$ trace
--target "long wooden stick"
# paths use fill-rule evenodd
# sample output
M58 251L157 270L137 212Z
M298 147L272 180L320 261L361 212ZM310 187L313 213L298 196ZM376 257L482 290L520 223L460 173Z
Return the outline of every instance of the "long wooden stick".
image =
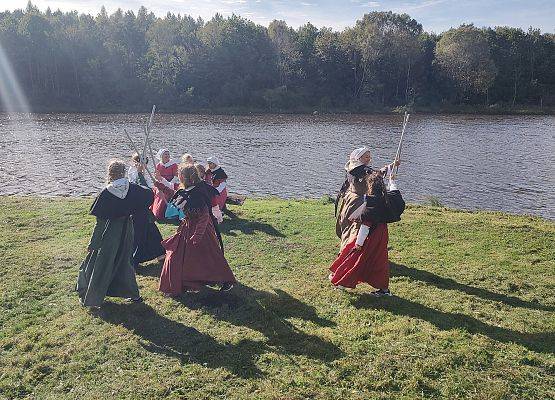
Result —
M409 120L410 114L406 113L405 111L401 136L393 164L395 164L400 158L402 146L403 141L406 128L407 125ZM391 175L397 174L398 170L398 165L396 166L394 165L391 172Z
M150 118L148 124L148 126L149 132L152 125L154 116L156 109L156 105L153 105Z
M153 153L151 146L150 139L150 132L153 121L154 116L156 109L156 105L153 105L150 118L146 126L146 134L145 145L147 145L149 150L149 152L153 162L153 168L155 168L156 160ZM146 148L145 151L146 153Z
M150 130L153 122L154 114L156 109L156 105L153 105L150 117L146 124L145 125L145 137L144 152L146 155L147 148L147 144L149 140ZM153 162L155 161L154 159Z
M137 147L130 136L125 128L124 127L124 132L130 142L133 149L139 156L139 158L141 153L140 153ZM145 164L142 164L145 166L145 170L146 170L150 177L153 181L154 182L155 180L153 176L150 172Z

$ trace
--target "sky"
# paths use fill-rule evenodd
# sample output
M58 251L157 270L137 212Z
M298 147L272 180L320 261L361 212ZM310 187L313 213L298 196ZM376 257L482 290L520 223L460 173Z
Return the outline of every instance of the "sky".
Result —
M294 28L309 22L320 28L324 26L339 30L352 25L366 13L373 11L392 11L398 13L406 13L423 25L425 31L439 33L465 23L474 23L477 27L490 26L506 26L519 27L525 30L529 27L540 28L542 32L555 32L555 0L354 0L305 0L301 1L283 0L51 0L32 0L33 4L43 11L48 7L54 10L70 11L76 10L82 13L97 15L103 4L110 14L118 9L137 11L142 4L158 16L163 16L168 12L199 16L206 20L211 18L217 12L226 16L234 13L260 24L267 26L274 19L284 20ZM25 7L28 0L0 0L0 10L12 10Z

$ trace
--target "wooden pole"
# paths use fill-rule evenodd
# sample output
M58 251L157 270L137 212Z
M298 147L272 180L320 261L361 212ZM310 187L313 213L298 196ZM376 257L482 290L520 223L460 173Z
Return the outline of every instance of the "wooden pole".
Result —
M145 154L146 152L146 148L148 145L148 149L153 163L153 168L155 168L156 162L153 151L152 150L150 140L150 131L153 121L154 116L156 109L156 105L153 105L150 117L148 122L146 126L146 130L145 135L146 135L145 142Z
M410 114L406 113L405 111L402 130L401 136L393 164L395 164L400 158L405 131L409 120ZM394 165L391 171L390 176L392 176L398 172L398 166Z
M124 132L129 141L130 142L133 149L138 155L139 153L139 157L141 157L141 153L139 151L137 147L128 133L126 129L124 129ZM155 180L153 176L150 172L145 164L141 162L141 164L143 164L145 169L154 183Z

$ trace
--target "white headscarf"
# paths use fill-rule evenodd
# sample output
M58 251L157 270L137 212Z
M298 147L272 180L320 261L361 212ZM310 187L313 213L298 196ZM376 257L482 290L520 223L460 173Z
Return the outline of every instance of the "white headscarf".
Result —
M207 158L207 162L215 164L217 166L221 165L220 164L218 158L216 156L212 156Z
M129 188L129 181L127 177L123 177L109 183L106 188L110 193L117 197L121 199L125 198L128 192Z
M157 153L155 157L161 161L162 159L162 155L166 152L170 153L169 152L169 150L165 148L161 148Z
M368 147L364 146L365 147L358 148L352 151L350 155L349 160L351 160L355 161L360 160L360 159L365 153L370 152L370 149Z
M354 181L354 177L348 172L352 171L355 168L364 164L359 159L366 153L371 151L368 147L364 146L356 149L352 151L349 157L349 161L345 164L345 169L347 172L347 180L350 182Z

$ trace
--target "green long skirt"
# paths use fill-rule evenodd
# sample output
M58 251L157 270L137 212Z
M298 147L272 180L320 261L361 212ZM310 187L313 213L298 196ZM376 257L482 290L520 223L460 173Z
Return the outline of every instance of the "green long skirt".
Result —
M76 289L83 305L88 306L100 306L106 296L129 298L139 298L139 291L132 262L133 242L133 225L130 217L125 217L112 220L107 220L98 218L89 245L89 252L80 268Z

